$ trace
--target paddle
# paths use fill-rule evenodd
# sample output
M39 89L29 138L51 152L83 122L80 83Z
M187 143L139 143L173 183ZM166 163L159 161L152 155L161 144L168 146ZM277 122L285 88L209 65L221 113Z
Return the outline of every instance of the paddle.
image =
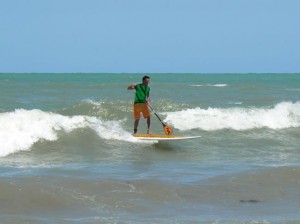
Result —
M172 128L168 126L164 123L163 122L160 117L159 117L155 111L150 105L149 103L148 105L152 111L156 116L162 124L164 129L165 134L167 135L171 135L173 132Z

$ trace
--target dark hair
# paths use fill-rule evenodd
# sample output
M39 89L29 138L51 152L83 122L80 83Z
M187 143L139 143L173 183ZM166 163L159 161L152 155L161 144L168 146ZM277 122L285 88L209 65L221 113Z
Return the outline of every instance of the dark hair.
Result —
M150 77L148 76L144 76L142 80L144 81L146 79L150 79Z

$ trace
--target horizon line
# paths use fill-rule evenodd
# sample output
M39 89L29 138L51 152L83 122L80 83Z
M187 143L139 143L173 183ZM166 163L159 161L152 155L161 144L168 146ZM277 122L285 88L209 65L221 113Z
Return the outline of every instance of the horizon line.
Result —
M300 74L300 72L0 72L0 74Z

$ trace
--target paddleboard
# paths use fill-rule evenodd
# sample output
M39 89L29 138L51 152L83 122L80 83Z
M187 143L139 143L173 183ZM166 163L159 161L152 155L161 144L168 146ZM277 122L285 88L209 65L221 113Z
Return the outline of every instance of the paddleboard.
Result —
M171 135L157 134L133 134L134 137L141 140L151 140L166 141L183 140L199 138L202 136L175 136Z

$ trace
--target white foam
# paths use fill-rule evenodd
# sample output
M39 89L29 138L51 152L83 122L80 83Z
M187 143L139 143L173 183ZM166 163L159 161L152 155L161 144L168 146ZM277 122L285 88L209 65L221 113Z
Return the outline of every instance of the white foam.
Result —
M242 105L244 103L240 102L234 102L231 101L227 103L229 104L238 105Z
M98 102L94 100L90 99L86 99L81 102L83 102L94 105L95 106L100 107L103 105L100 105L104 102Z
M54 141L58 139L58 133L61 131L67 133L79 128L90 128L96 131L99 137L106 139L112 139L130 141L134 142L136 141L129 132L125 131L121 126L122 121L103 121L94 117L84 116L65 116L49 112L45 112L37 109L31 110L18 109L13 112L0 113L0 156L5 156L20 151L29 150L34 143L45 140L50 141Z
M197 108L173 112L164 113L167 115L165 122L180 130L184 130L199 129L209 131L225 129L244 130L259 128L281 129L295 127L300 127L300 102L295 103L287 102L282 102L271 108L243 108L239 107L231 108L211 108L205 109Z
M208 84L208 86L217 87L225 87L229 85L225 84Z
M225 84L207 84L204 86L215 87L225 87L229 85ZM189 86L196 87L201 87L205 85L197 84L193 84Z
M4 113L0 114L0 124L1 122L0 131L0 156L4 156L17 151L26 150L34 143L40 140L46 140L53 141L57 139L57 132L61 130L69 132L76 128L83 127L87 125L85 121L84 117L80 116L68 117L57 114L50 113L39 110L29 110L19 109L12 112Z
M200 87L204 85L197 84L193 84L195 85L191 85L189 86L196 87Z
M135 142L135 138L132 135L132 134L126 131L122 128L121 123L125 121L102 121L94 117L90 117L86 119L88 119L90 123L89 126L96 131L99 136L104 139L111 140L109 139L130 141Z
M229 86L227 84L223 83L221 84L207 84L207 86L218 87L224 87Z

